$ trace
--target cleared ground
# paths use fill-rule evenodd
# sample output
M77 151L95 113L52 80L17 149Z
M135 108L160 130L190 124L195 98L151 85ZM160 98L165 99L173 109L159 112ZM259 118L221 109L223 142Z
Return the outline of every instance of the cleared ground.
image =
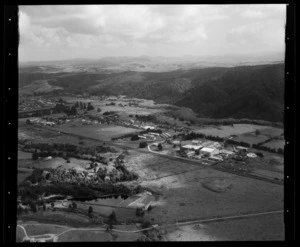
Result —
M141 185L151 189L163 195L153 205L156 207L150 212L148 216L160 224L174 222L182 220L192 220L251 213L278 210L282 210L283 206L283 186L249 178L218 171L205 167L199 167L192 165L179 162L174 162L160 157L142 154L138 155L131 151L131 158L128 156L128 166L135 170L140 176ZM221 191L215 191L208 187L209 184L221 187Z

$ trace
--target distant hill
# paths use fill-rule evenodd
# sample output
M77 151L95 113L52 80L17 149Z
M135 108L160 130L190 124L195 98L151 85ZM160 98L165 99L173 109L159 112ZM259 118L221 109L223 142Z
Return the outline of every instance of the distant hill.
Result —
M99 73L104 72L122 72L126 71L149 72L168 72L180 69L186 70L213 67L233 67L243 65L250 65L269 64L283 62L284 58L284 54L281 52L277 53L254 55L244 55L210 56L192 56L190 55L174 57L149 56L143 55L139 56L109 57L105 57L94 59L86 59L82 58L53 61L27 61L29 62L19 61L19 68L27 68L31 66L42 67L52 67L51 72L95 72Z
M278 64L276 65L249 66L230 68L225 71L221 76L209 79L199 85L184 93L184 95L180 100L175 103L179 106L189 107L202 116L214 118L245 118L281 122L283 121L284 105L284 64Z

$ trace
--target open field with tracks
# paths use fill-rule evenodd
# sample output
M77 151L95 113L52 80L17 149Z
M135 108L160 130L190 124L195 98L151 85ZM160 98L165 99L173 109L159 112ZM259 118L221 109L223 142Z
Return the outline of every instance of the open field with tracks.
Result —
M208 167L201 167L184 163L171 161L167 159L144 154L137 155L134 151L130 151L131 154L128 158L128 166L136 171L140 176L140 180L141 185L154 191L161 195L157 201L153 203L154 209L148 213L148 217L153 219L160 224L169 223L178 221L202 219L260 212L279 210L283 210L283 186L274 184L267 182L214 170ZM256 227L256 223L250 222L248 226L250 232ZM280 236L282 222L277 221ZM215 190L213 186L222 187L219 191ZM249 236L250 240L256 236Z
M183 226L176 228L166 230L169 232L165 236L168 241L246 241L244 240L253 241L259 241L263 240L270 241L274 240L280 241L284 240L284 231L283 214L275 214L273 215L267 215L250 218L220 221L205 223Z

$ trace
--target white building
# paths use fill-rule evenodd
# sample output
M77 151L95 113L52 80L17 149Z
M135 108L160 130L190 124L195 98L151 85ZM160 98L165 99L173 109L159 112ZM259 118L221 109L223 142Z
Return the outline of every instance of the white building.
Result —
M249 153L248 152L247 157L253 158L256 158L258 156L254 153Z
M177 145L181 144L180 143L180 141L176 140L175 139L172 143L172 144Z
M200 150L200 154L209 154L207 155L212 156L219 153L219 150L212 148L205 147Z
M203 147L200 145L196 145L188 144L181 147L186 150L197 150Z
M142 135L138 135L138 137L143 139L147 139L147 137Z
M142 127L146 130L149 129L155 129L155 127L151 126L146 126Z

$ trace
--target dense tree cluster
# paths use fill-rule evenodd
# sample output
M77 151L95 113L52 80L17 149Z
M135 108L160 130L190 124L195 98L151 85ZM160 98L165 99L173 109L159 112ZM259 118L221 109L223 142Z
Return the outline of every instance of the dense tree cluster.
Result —
M190 132L190 133L182 135L184 140L192 140L198 138L203 138L215 141L223 142L224 140L223 138L210 135L206 135L201 133ZM178 136L180 136L179 134Z
M139 138L137 134L133 135L132 135L130 140L133 141L139 140Z
M149 129L140 132L140 134L155 133L162 134L162 130L160 129L153 129L147 128Z
M35 169L30 176L28 176L26 180L28 180L33 184L41 182L42 178L43 180L42 172L43 174L43 170L39 169Z
M153 122L157 121L156 117L153 115L138 115L136 114L135 116L137 120L147 122Z
M32 186L26 182L23 182L18 188L18 196L20 196L22 201L26 203L29 201L38 201L41 195L48 195L59 194L65 196L71 196L78 199L83 198L87 200L90 199L94 199L100 197L104 195L121 195L124 197L128 197L140 192L140 188L129 188L122 184L117 184L110 182L104 182L104 181L99 184L92 181L85 180L85 182L77 182L74 179L73 182L67 182L62 180L61 182L56 182L40 184L36 186Z

